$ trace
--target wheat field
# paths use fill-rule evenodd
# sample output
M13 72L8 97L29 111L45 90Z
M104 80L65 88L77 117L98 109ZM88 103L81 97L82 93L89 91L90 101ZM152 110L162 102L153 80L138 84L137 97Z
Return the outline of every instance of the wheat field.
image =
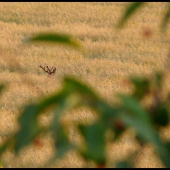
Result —
M139 11L128 21L124 29L117 31L114 26L119 20L127 2L41 2L0 2L0 26L1 30L0 37L0 82L7 85L0 97L0 106L1 110L0 119L0 144L5 141L6 137L18 129L17 119L21 112L24 106L31 102L38 101L42 97L53 93L60 90L62 85L62 80L65 75L70 75L90 86L96 93L110 103L116 102L116 93L129 93L132 89L123 82L131 75L150 75L156 70L160 70L164 68L168 52L169 31L166 32L166 36L160 32L160 22L167 7L166 3L154 2L150 2ZM9 150L4 153L2 159L3 164L2 167L38 167L42 165L53 152L52 141L50 136L42 136L43 144L42 148L36 148L31 144L27 147L23 149L19 155L15 156L13 152ZM65 33L73 36L84 47L84 51L76 50L70 47L57 45L53 46L42 44L28 44L24 42L25 39L40 32L48 32ZM140 146L133 140L133 129L128 131L120 141L114 144L107 144L108 167L115 166L114 162L127 157L129 152L132 152ZM69 130L71 140L79 143L82 140L75 128L73 124L77 121L88 122L95 120L95 115L87 108L81 108L67 113L62 119L71 126ZM94 167L95 165L91 162L86 166L84 161L77 153L70 151L67 155L49 167ZM163 167L162 163L153 153L153 148L148 145L141 153L139 160L136 164L136 167ZM56 67L56 74L52 77L48 78L46 73L38 65ZM41 123L47 125L51 118L51 112L49 111L40 118ZM143 31L149 28L152 32L152 36L148 38L143 36ZM168 130L165 129L164 134L168 135ZM166 81L168 87L170 82Z

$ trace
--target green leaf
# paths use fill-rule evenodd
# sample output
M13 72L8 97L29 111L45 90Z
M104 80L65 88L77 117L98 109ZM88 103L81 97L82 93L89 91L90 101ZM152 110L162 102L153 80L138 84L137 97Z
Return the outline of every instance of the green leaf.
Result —
M105 155L105 135L104 137L105 131L105 126L102 121L99 121L93 124L88 126L80 125L79 124L79 129L85 139L86 145L86 147L85 148L80 150L81 154L84 158L88 160L89 159L94 161L98 164L100 164L104 165L106 160Z
M149 115L149 113L145 112L140 106L138 102L134 98L130 97L122 96L124 95L119 95L123 103L122 107L123 107L125 111L129 112L129 114L125 113L120 115L122 121L126 124L130 126L134 127L138 135L144 140L148 142L152 142L158 145L160 144L159 137L152 126L151 119Z
M3 168L3 163L0 159L0 168Z
M65 77L64 80L65 85L66 85L69 91L70 88L72 92L75 91L73 92L78 92L83 95L86 96L91 96L93 98L98 99L97 95L86 85L78 81L73 78Z
M150 88L150 81L147 79L145 78L134 77L130 78L130 80L133 84L135 86L135 90L133 94L133 98L134 96L135 98L140 100L144 97L147 92L149 92Z
M51 106L55 104L59 103L60 99L62 101L64 97L65 99L66 94L61 91L61 92L58 93L47 97L45 98L37 104L35 104L27 106L19 118L20 129L19 130L16 134L15 137L15 144L14 148L16 153L24 146L28 145L33 139L35 136L39 134L42 129L38 125L37 118L40 113Z
M87 104L92 105L97 103L94 101L98 101L98 98L96 94L88 87L82 83L72 78L65 77L67 78L64 79L63 88L59 93L55 94L54 94L43 99L38 105L38 110L41 111L53 105L61 102L62 101L67 99L67 106L68 104L75 105L76 103L78 104L81 100L82 104Z
M7 139L5 143L0 146L0 157L2 153L8 148L13 147L14 143L14 141L13 137L11 137Z
M162 86L162 82L164 73L162 72L157 72L155 75L154 81L155 85L156 86L158 90L160 90Z
M124 161L120 161L122 162L118 162L116 165L116 168L132 168L132 167L129 162Z
M66 79L64 83L63 89L58 93L47 97L45 98L37 104L30 105L26 107L26 108L19 118L20 130L16 133L15 138L16 142L14 147L16 153L24 146L28 145L33 139L40 131L41 129L38 125L37 121L37 117L41 112L50 107L57 104L60 106L64 100L67 104L64 109L65 110L68 108L72 108L80 102L81 98L85 97L85 94L88 98L88 95L94 97L96 97L95 96L91 90L90 90L84 85L74 80L70 79ZM79 92L80 96L80 97L74 94Z
M145 123L150 124L151 120L150 116L149 115L140 105L137 100L132 97L128 97L124 95L119 95L120 98L123 103L123 106L122 106L125 110L130 111L130 112L132 116L140 118L141 120L147 122Z
M29 144L36 135L40 132L40 128L37 123L37 119L38 113L36 106L37 105L30 105L26 107L26 108L20 117L19 116L20 130L16 133L15 138L15 144L14 148L16 153L24 146Z
M169 162L170 158L170 143L168 142L167 142L163 144L158 147L157 146L157 150L156 148L158 154L162 161L165 167L170 168L170 160Z
M128 126L129 126L133 127L138 135L139 136L146 142L149 142L158 143L159 139L157 135L154 131L150 125L149 125L144 121L143 121L139 119L141 118L132 116L128 115L124 115L126 114L120 116L123 122Z
M63 88L61 92L58 94L57 107L56 107L54 112L54 116L52 120L48 129L48 130L52 132L52 136L54 140L56 150L54 154L48 161L45 165L45 167L47 167L53 163L56 159L61 157L69 151L75 147L69 140L68 135L64 129L64 128L61 122L60 121L60 115L61 115L66 111L75 107L79 102L80 98L75 95L72 90L70 92L70 88L68 91L67 83L66 83ZM57 97L56 98L57 100Z
M163 126L164 126L168 125L169 121L168 111L167 111L166 107L165 107L161 105L161 106L156 109L153 113L152 116L153 114L153 119L155 124L162 127Z
M65 77L67 78L64 79L65 85L65 90L67 87L67 90L75 93L80 95L81 99L81 104L90 107L94 110L99 114L102 115L103 120L107 121L111 118L115 117L118 113L119 115L119 109L116 108L116 109L112 107L104 101L98 97L98 96L91 88L86 85L72 78Z
M120 96L123 101L123 106L125 110L130 111L131 114L122 114L119 116L124 123L128 126L134 127L138 137L144 141L146 142L150 142L156 146L156 151L160 157L162 161L166 167L170 167L170 161L169 163L170 155L170 154L167 149L161 142L157 133L151 123L151 121L149 117L149 114L144 111L139 105L140 104L133 99L134 98L124 96Z
M112 121L113 123L111 127L111 129L112 129L114 133L114 137L113 140L115 140L119 139L119 138L126 129L126 127L122 120L120 120L116 118L115 117Z
M170 17L170 4L168 1L168 8L163 19L162 20L161 29L164 33L166 31L167 25L169 21Z
M51 123L50 124L49 131L52 131L54 140L55 140L55 146L57 150L56 158L59 157L63 156L66 152L73 148L73 146L70 142L68 138L68 134L64 131L64 128L61 122L60 121L60 115L66 111L68 109L70 109L70 105L66 105L69 104L66 100L62 100L64 101L61 101L59 106L57 108L54 113L54 116Z
M56 43L63 44L71 46L75 48L80 48L80 46L78 42L70 36L65 34L53 33L41 33L39 34L38 34L34 36L29 38L26 42L41 42L52 43Z
M144 2L134 2L132 3L128 6L127 7L118 24L118 28L124 27L123 26L124 24L131 15L135 13L138 8L145 4Z
M63 155L69 151L69 150L74 148L74 145L70 143L69 139L68 138L68 133L67 135L63 128L61 124L59 125L58 126L58 127L55 132L56 134L55 142L55 146L57 150L57 153L56 158L62 157Z
M3 85L2 83L0 86L0 95L2 91L5 87L4 83Z
M61 157L65 154L70 150L76 147L70 142L68 138L68 134L64 130L64 128L60 121L60 115L63 114L66 109L69 109L70 105L68 107L66 100L61 100L60 103L60 105L55 109L54 116L52 120L48 129L48 130L52 132L52 136L54 140L55 149L56 149L52 157L50 157L50 158L44 166L44 167L48 167L49 166L56 161L56 159Z

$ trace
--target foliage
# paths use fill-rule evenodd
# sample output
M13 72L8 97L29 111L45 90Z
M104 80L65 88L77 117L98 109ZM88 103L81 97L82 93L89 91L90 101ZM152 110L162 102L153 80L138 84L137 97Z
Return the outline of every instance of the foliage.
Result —
M70 36L68 35L63 34L51 33L40 33L42 34L38 34L28 39L26 42L31 42L29 43L34 42L34 43L37 42L43 42L56 43L68 45L79 49L80 47L79 43Z
M161 140L160 133L161 128L169 125L169 94L164 100L161 96L163 89L164 77L164 71L160 72L157 72L149 78L141 77L132 77L128 80L134 85L134 91L129 95L118 94L118 98L120 99L120 103L118 106L109 104L98 96L91 88L71 77L65 77L63 83L61 91L50 96L45 97L38 102L27 105L18 120L20 127L20 129L3 144L0 149L0 155L2 155L5 150L12 147L17 155L25 146L26 146L32 142L42 133L51 133L54 140L55 153L51 159L47 162L46 166L53 162L54 160L63 156L71 149L76 150L86 161L91 160L95 162L97 167L107 167L106 150L106 144L105 135L110 129L114 134L111 142L114 142L129 128L134 128L137 141L142 147L150 142L155 148L155 152L160 158L165 167L170 167L170 151L169 142L165 142ZM95 111L98 117L92 124L84 125L78 123L77 127L84 139L85 143L79 146L69 140L68 135L63 125L60 121L60 118L65 112L83 106L88 107ZM79 47L78 43L67 35L53 34L46 33L48 34L39 34L29 39L30 42L44 41L47 42L61 43L70 45L74 47ZM43 127L38 124L38 116L42 114L46 109L50 109L53 108L53 118L48 127ZM120 28L125 22L139 7L147 3L139 2L135 2L128 6L119 23ZM126 160L119 162L117 162L116 167L133 167L135 162L135 156L133 160ZM149 106L145 107L141 104L148 96L152 97L153 101ZM164 17L162 27L165 28L167 24L170 15L169 14L169 7ZM1 85L0 90L3 90L3 85ZM135 155L139 155L138 151Z

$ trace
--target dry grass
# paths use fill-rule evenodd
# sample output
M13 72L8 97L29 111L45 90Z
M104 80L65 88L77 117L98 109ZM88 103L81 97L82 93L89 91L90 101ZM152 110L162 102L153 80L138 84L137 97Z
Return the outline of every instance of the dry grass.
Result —
M150 75L154 70L163 69L165 60L168 53L168 37L161 34L159 28L162 15L166 8L166 3L149 3L136 16L131 18L124 29L118 32L114 27L121 15L126 3L107 3L101 2L85 3L37 2L12 2L14 3L0 2L0 26L1 30L0 39L0 82L6 82L8 86L1 97L0 102L1 113L0 116L0 142L4 141L6 134L14 132L18 126L16 119L25 104L31 101L38 101L40 97L44 96L59 90L61 85L63 75L72 75L88 84L101 96L109 102L115 101L114 95L118 92L128 93L130 91L129 87L125 87L123 82L130 74L143 75ZM44 140L44 148L37 150L31 145L23 150L21 154L17 157L11 152L7 152L2 159L5 167L36 167L42 164L48 158L52 151L50 136L42 137ZM63 46L30 45L26 45L21 41L33 34L46 31L53 32L67 33L73 35L85 48L84 52L74 50L70 48ZM133 140L133 133L128 131L124 139L128 139L115 144L108 144L108 149L109 163L120 158L122 159L127 156L128 151L132 151L138 146ZM147 148L141 152L141 159L135 167L162 167L161 163L156 157L152 157L153 153L151 148ZM88 122L96 116L87 109L83 108L66 114L65 118L68 124L78 120ZM83 160L75 153L71 152L64 158L55 164L54 167L81 167L85 166ZM55 66L57 70L55 76L51 78L47 78L47 76L43 70L39 68L39 65L43 65ZM81 141L80 137L73 125L70 129L71 138L76 141ZM147 39L143 37L142 32L146 27L152 30L153 36ZM41 118L42 123L48 123L51 117L49 113ZM88 166L94 167L93 163ZM169 80L165 83L169 84ZM169 30L166 34L169 35Z

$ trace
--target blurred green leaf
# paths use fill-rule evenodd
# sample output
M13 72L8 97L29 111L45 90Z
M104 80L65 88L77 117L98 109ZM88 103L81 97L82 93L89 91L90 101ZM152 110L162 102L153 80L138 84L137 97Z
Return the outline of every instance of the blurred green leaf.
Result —
M164 144L166 148L170 155L170 142L169 141Z
M147 79L145 78L134 77L130 78L130 80L133 84L135 86L135 90L133 94L133 98L134 96L135 98L140 100L145 96L148 91L149 93L150 87L150 81Z
M139 137L143 139L146 142L158 143L159 139L158 137L150 125L149 125L144 121L140 120L140 117L136 117L124 114L124 115L119 116L121 117L123 122L128 126L130 126L134 128Z
M151 119L149 115L140 105L137 100L132 97L130 97L123 95L119 95L119 97L123 103L122 106L125 110L129 111L132 114L128 114L133 116L136 117L137 117L141 119L141 121L145 121L147 124L151 124Z
M36 105L30 105L26 107L26 108L20 117L19 116L20 130L16 133L15 138L15 144L14 148L16 153L24 146L29 144L36 135L40 132L40 128L37 123L37 118L38 114Z
M166 168L170 168L170 160L169 162L170 158L170 142L167 142L161 145L157 148L157 152L163 163Z
M138 118L131 117L128 115L122 115L119 117L121 117L125 124L130 125L128 126L134 127L135 130L139 139L140 139L142 143L145 142L150 142L154 145L156 146L156 151L164 164L166 167L170 167L170 161L169 163L170 155L165 147L161 142L158 135L154 130L152 126L148 125L147 123L143 121Z
M78 81L73 78L67 77L65 77L64 80L65 85L69 88L66 89L73 91L71 92L77 92L87 97L87 99L89 95L90 96L93 98L98 99L97 95L86 85Z
M3 85L2 83L0 86L0 95L1 93L5 87L4 83Z
M82 156L86 159L90 159L94 161L98 164L100 164L104 165L106 160L105 155L105 135L104 137L105 131L105 125L100 120L92 125L87 126L81 125L79 125L79 130L80 130L82 134L85 139L86 143L86 145L85 149L80 150Z
M111 126L111 130L112 129L114 133L114 137L113 140L115 140L119 139L119 138L123 133L126 129L126 127L122 120L115 118L113 120L113 125Z
M163 72L156 72L154 79L155 86L156 86L158 90L160 90L162 86L163 74L164 76Z
M156 150L163 163L166 168L170 168L170 160L169 162L170 158L170 150L168 149L170 149L169 145L170 146L169 142L168 142L164 144L159 144L161 145L157 146Z
M68 45L76 48L80 48L80 46L78 42L70 36L65 34L51 33L39 33L41 34L36 34L36 35L28 39L27 42L41 42L52 43L56 43Z
M56 132L55 142L55 146L57 150L57 156L56 158L62 157L65 153L71 149L75 148L74 147L74 145L69 142L68 136L64 130L61 124L59 124L56 129L55 134Z
M135 128L136 131L141 138L148 142L152 142L158 145L160 144L159 138L156 132L152 126L151 119L149 115L149 113L145 112L146 111L142 109L139 104L135 99L131 97L127 97L123 95L119 95L119 96L123 102L122 106L125 110L125 113L120 115L121 118L124 123Z
M136 132L138 137L146 142L150 142L156 146L156 151L160 157L166 167L170 167L170 161L169 163L170 155L166 148L161 142L158 134L153 127L148 113L147 113L140 107L138 102L135 101L135 99L121 95L120 96L121 100L122 99L125 110L130 111L131 114L121 114L120 117L125 124L130 126L134 128Z
M58 152L53 155L57 158L58 158L62 156L68 151L74 147L73 144L71 144L68 138L68 135L64 130L62 123L60 121L60 115L64 113L65 111L71 107L73 106L68 105L66 104L70 104L65 101L67 100L61 100L60 103L60 105L55 109L54 116L51 123L50 122L49 131L52 131L54 140L55 140L55 146L57 151Z
M0 146L0 158L1 156L1 155L6 149L11 147L12 148L14 144L14 140L13 137L11 137L7 139L5 143Z
M142 140L144 139L140 137L139 134L135 134L135 138L140 145L140 146L144 146L145 144L145 140Z
M0 168L3 168L3 163L0 159Z
M110 120L111 116L112 118L118 115L120 111L120 109L111 107L111 106L104 101L105 100L100 99L98 95L91 89L86 85L72 78L70 78L66 77L64 80L65 85L68 91L69 91L73 93L74 92L80 95L82 100L81 103L82 104L92 108L93 109L98 113L102 115L102 118L106 121Z
M67 83L61 91L61 92L58 93L47 97L45 98L37 104L27 106L23 113L21 115L19 119L20 126L20 130L16 133L15 138L16 141L15 146L15 151L17 154L19 150L24 146L29 144L33 139L40 131L42 128L39 127L37 123L37 116L43 111L53 105L60 104L70 95L70 89L68 90L69 86L68 88ZM66 102L69 104L70 104L70 102Z
M29 144L33 139L40 131L42 128L39 127L37 123L37 117L41 112L50 107L53 105L58 105L59 112L60 110L60 106L65 112L69 107L69 109L74 107L78 104L83 100L84 101L83 103L89 102L88 99L94 100L94 98L97 99L97 96L86 86L77 81L70 78L66 78L64 82L63 89L58 93L47 97L43 99L43 100L36 104L27 106L23 113L21 115L19 119L20 126L20 130L16 133L15 138L16 143L14 148L16 153L24 146ZM64 138L64 133L61 133L60 135ZM65 103L64 106L61 104ZM78 97L77 93L78 94L80 95ZM52 124L54 125L56 122Z
M162 20L161 29L163 32L166 31L167 25L169 21L170 17L170 4L168 1L168 8L165 14L163 19Z
M153 116L153 120L156 125L160 126L164 126L168 125L169 121L168 111L167 110L165 106L162 105L157 108L155 110L152 114Z
M125 11L122 16L122 17L119 22L118 24L118 28L124 27L123 26L129 17L136 12L137 9L145 4L144 2L134 2L132 3L128 6L127 7Z
M123 161L117 163L115 168L132 168L132 167L129 162Z

